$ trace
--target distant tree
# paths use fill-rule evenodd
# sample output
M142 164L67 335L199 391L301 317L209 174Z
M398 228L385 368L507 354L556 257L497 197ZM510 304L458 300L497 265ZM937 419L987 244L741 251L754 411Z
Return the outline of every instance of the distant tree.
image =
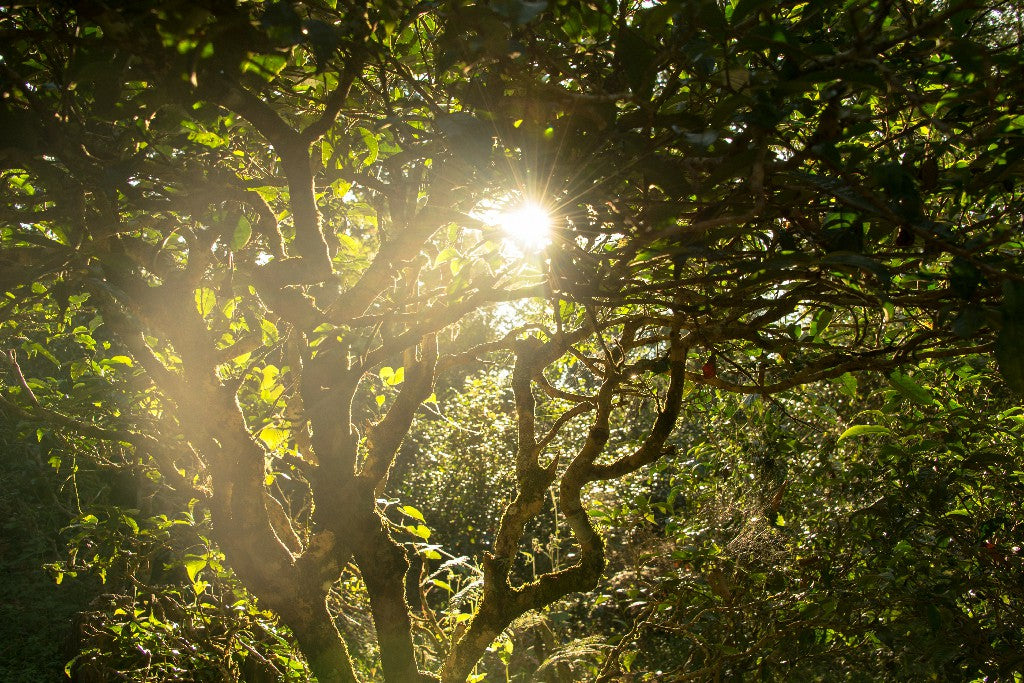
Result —
M1008 385L1024 390L1024 274L1021 269L1021 166L1024 155L1020 10L1015 3L832 1L780 5L756 0L644 2L494 0L490 2L94 2L13 3L0 10L2 340L8 350L2 406L30 421L132 446L148 475L212 512L213 538L243 584L290 628L318 681L353 681L357 675L326 598L348 564L358 567L365 585L385 680L464 682L489 645L519 616L598 585L605 563L604 542L587 514L587 485L628 475L671 454L667 441L695 385L765 397L857 370L883 371L897 391L923 401L927 391L905 370L919 361L994 352ZM492 533L475 610L440 647L433 672L420 672L405 584L408 563L399 520L426 541L415 506L389 509L382 496L402 441L442 375L483 358L508 365L515 417L515 494ZM577 548L573 561L523 583L509 579L525 530L553 489ZM609 442L611 416L638 395L658 406L650 429L626 447ZM448 342L460 321L485 308L501 312L509 323L467 349ZM79 353L80 362L22 366L58 342ZM526 200L540 206L517 224L501 216ZM551 236L523 234L545 220ZM575 450L556 438L580 433Z

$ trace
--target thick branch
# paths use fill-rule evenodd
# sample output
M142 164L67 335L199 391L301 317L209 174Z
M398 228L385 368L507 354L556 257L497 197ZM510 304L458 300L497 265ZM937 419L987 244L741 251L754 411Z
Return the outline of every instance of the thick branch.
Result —
M867 370L890 370L906 365L910 359L919 360L960 357L969 355L990 353L994 346L994 342L958 348L938 348L930 350L915 351L911 354L900 354L901 348L881 349L854 355L850 353L837 354L809 364L801 370L790 375L783 380L771 384L757 385L741 384L717 377L706 377L697 372L686 372L686 378L697 383L736 393L768 395L816 382L838 377L846 373ZM841 357L849 360L840 361Z
M408 561L401 546L392 539L378 513L372 511L370 519L355 519L353 527L368 529L368 533L358 533L354 545L356 563L360 568L368 593L386 683L414 683L422 680L416 665L412 636L413 630L409 607L405 595L405 576L408 570Z
M302 130L300 136L307 145L311 145L326 133L336 121L341 109L347 100L353 84L363 65L360 52L349 57L344 70L339 79L339 83L324 102L324 110L319 118Z
M407 224L399 227L395 234L382 244L369 267L362 274L359 279L330 310L330 319L339 324L343 324L363 314L378 296L393 283L400 265L416 257L425 242L442 226L453 218L452 209L435 206L426 207ZM442 196L437 201L443 202L446 197Z
M297 132L275 112L271 106L246 89L222 78L210 79L209 96L222 106L237 113L249 121L271 143L281 159L283 169L288 181L290 201L295 232L295 244L298 254L306 261L305 266L307 277L323 280L330 276L332 269L327 244L321 229L319 213L316 202L309 142L302 133Z
M370 428L367 435L367 456L360 475L372 480L379 491L386 482L388 473L400 445L411 425L417 408L429 397L433 387L438 354L436 337L431 335L422 342L423 358L413 366L405 370L405 379L402 389L384 418Z
M557 459L544 469L538 464L539 447L534 430L536 404L532 394L532 378L565 351L566 340L554 340L546 344L532 338L518 342L516 348L517 361L513 376L513 389L516 399L519 439L516 459L517 495L503 513L491 552L483 557L484 577L483 597L468 629L452 648L442 670L442 680L448 683L463 682L489 643L516 618L528 611L546 605L575 590L586 590L596 583L604 564L603 543L589 522L579 497L589 467L600 453L608 437L608 421L615 389L619 381L616 376L605 381L596 400L597 414L588 439L574 459L562 481L561 506L581 548L580 561L570 568L544 575L534 582L515 588L509 584L509 573L527 522L541 510L546 491L555 478ZM567 489L565 478L573 475Z
M318 505L317 514L325 512L325 523L329 523L332 515L326 513L326 505L337 498L339 490L350 483L355 473L359 435L352 423L352 401L362 373L362 369L349 366L348 348L336 339L327 338L316 350L317 355L306 360L300 385L302 405L310 427L312 448L319 465L311 481L316 499L325 501L323 505Z
M686 375L685 365L687 350L674 335L669 361L670 367L670 383L666 395L664 407L659 413L651 430L638 449L608 465L593 465L586 477L588 481L621 477L655 461L665 454L664 445L675 425L680 410Z

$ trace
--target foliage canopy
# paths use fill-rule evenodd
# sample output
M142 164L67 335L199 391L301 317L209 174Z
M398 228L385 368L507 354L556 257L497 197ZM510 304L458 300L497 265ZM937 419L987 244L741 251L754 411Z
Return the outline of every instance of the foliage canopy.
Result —
M1009 388L1024 391L1024 273L1021 269L1021 164L1024 157L1020 12L1013 3L848 1L775 4L757 0L404 2L122 2L96 1L0 8L0 102L2 339L7 349L4 410L40 425L118 444L121 464L212 513L212 539L244 586L290 628L318 681L353 681L358 677L328 596L350 563L362 574L385 680L464 682L492 642L517 618L599 584L607 550L588 508L588 490L673 456L672 430L705 388L774 403L804 385L834 379L852 393L863 371L881 371L896 395L920 407L938 400L909 370L917 364L992 352ZM516 444L507 456L516 492L489 533L479 597L455 625L428 673L417 658L407 592L403 528L420 539L421 563L437 557L417 508L388 501L414 463L394 463L420 409L483 362L506 366ZM575 546L572 559L523 581L514 571L526 530L552 497ZM550 244L534 251L510 245L494 214L526 198L544 205L553 218ZM643 404L653 418L621 440L614 426Z

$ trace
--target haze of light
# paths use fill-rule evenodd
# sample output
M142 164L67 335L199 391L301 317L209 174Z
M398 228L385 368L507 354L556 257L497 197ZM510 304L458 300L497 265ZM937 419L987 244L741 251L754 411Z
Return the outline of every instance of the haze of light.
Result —
M524 252L535 252L541 250L550 243L552 223L551 217L547 210L538 204L531 202L526 202L499 215L499 224L502 231L516 246Z

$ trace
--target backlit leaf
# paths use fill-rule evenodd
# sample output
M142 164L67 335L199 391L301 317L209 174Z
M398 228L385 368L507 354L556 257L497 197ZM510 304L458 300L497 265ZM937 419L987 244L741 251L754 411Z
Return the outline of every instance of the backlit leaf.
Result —
M883 426L875 425L854 425L844 431L838 440L840 442L853 437L871 434L881 434L890 435L892 431Z
M196 307L200 314L204 317L208 316L216 307L216 293L211 289L206 287L202 287L195 290L195 301Z

